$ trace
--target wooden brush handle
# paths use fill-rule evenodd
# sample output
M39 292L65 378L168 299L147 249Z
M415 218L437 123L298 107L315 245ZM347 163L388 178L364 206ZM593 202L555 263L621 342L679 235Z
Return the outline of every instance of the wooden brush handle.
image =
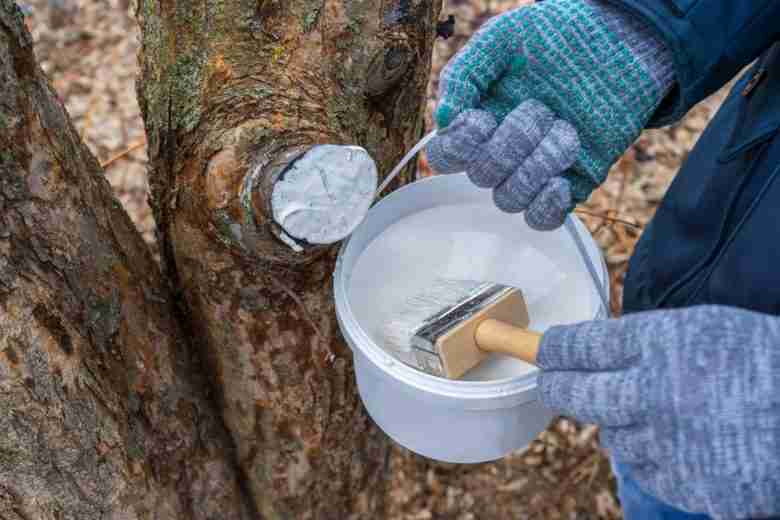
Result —
M531 364L536 364L541 339L543 335L522 328L516 327L494 319L486 319L478 325L475 335L477 345L482 351L501 353L511 356Z

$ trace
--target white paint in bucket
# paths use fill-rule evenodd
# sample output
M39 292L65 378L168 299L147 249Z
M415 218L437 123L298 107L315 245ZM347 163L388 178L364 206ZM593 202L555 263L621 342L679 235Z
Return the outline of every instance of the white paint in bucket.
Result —
M490 191L477 188L463 174L431 177L403 187L380 201L341 249L334 279L337 316L343 333L355 354L355 368L360 394L370 415L387 434L412 451L439 460L451 462L479 462L494 460L523 447L546 427L553 414L537 401L535 382L539 370L520 361L496 356L468 374L465 380L452 381L430 376L401 363L383 348L378 329L407 297L422 290L436 277L463 278L498 282L522 288L527 299L532 329L542 332L551 325L605 317L597 290L569 233L564 229L542 233L529 229L521 214L511 215L499 211L493 203ZM605 287L608 282L606 268L599 251L584 227L577 220L575 224Z

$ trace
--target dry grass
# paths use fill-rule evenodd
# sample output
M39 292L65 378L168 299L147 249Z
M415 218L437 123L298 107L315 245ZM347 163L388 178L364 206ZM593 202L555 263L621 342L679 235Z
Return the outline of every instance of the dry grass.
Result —
M599 448L597 429L560 418L527 449L494 463L475 465L435 464L397 447L393 452L388 473L388 519L560 519L621 518L608 460ZM116 194L150 245L154 246L154 224L146 199L148 191L143 130L134 89L136 69L137 28L126 3L121 0L78 0L79 10L67 16L61 28L51 27L63 22L62 16L51 16L45 0L33 0L30 21L38 56L91 149L108 168L107 176ZM642 227L649 221L679 166L723 97L721 92L692 111L682 122L670 129L647 131L614 168L606 184L581 208L588 212L626 220L637 228L590 215L580 214L602 248L611 271L613 311L618 315L621 305L622 281L628 261ZM492 15L518 4L504 0L450 0L442 15L454 14L457 20L456 35L446 41L437 39L427 119L430 128L430 112L434 105L438 71L479 25ZM430 173L423 156L419 164L423 175Z

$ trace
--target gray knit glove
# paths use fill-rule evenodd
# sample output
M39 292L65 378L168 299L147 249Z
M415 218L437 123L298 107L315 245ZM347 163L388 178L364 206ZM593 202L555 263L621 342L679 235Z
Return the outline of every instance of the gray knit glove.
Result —
M433 168L441 173L453 173L466 171L470 180L479 187L493 188L493 201L502 210L510 213L526 210L525 217L530 227L541 230L550 230L562 225L572 203L570 183L559 175L575 162L580 146L577 131L566 121L559 119L543 104L533 99L522 104L507 116L499 127L490 112L478 110L467 110L428 144L428 156Z
M669 49L645 22L602 0L548 0L499 15L485 24L445 67L440 78L439 101L434 115L441 133L428 144L428 157L433 169L443 174L465 171L478 186L497 189L496 204L506 212L528 211L527 219L530 226L543 230L558 227L576 203L586 200L593 189L603 182L610 167L637 137L673 84L673 62ZM518 109L528 100L537 100L535 108ZM568 121L565 138L554 133ZM503 122L511 115L514 120L506 128ZM544 145L545 151L537 151L532 144ZM571 128L577 146L572 151ZM563 149L553 148L558 141Z
M681 509L725 519L758 518L780 513L780 318L730 307L701 306L634 314L618 319L553 327L544 334L538 360L542 372L539 383L541 399L545 405L583 422L600 424L603 444L620 463L626 464L642 489L664 502Z

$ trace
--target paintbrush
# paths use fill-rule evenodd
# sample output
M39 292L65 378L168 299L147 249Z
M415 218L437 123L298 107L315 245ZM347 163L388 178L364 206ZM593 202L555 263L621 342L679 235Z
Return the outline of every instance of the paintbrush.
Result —
M541 334L526 330L529 323L528 311L522 293L519 289L499 284L461 280L439 279L424 291L408 299L382 330L383 338L388 346L402 353L407 363L422 371L435 376L457 379L479 364L492 352L506 354L532 364L536 362Z

